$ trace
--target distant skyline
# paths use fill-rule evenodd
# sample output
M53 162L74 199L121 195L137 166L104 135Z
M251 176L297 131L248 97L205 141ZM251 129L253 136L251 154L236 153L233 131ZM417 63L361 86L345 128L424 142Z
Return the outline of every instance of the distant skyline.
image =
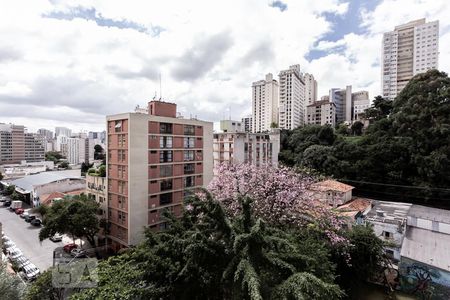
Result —
M71 1L17 0L0 3L0 122L25 125L31 133L42 127L53 131L56 126L68 127L75 131L101 131L105 129L105 116L126 111L133 111L136 105L145 106L156 93L160 96L159 74L161 74L163 100L178 103L179 111L186 117L193 115L208 121L217 121L223 118L225 110L234 119L239 120L251 111L251 83L262 79L269 71L277 78L278 72L294 64L300 64L302 72L312 73L318 82L318 98L326 94L330 88L352 85L354 90L368 90L371 98L380 94L381 33L393 30L395 26L420 18L440 22L440 45L439 70L450 72L450 37L450 7L446 0L424 1L419 0L351 1L324 0L290 1L165 1L154 4L144 0L124 1Z

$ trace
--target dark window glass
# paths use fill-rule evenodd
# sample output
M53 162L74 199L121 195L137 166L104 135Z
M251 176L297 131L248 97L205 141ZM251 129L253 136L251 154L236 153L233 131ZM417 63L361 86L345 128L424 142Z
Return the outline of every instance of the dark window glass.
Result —
M160 205L164 205L172 203L172 193L167 193L163 194L160 194Z
M160 133L165 133L172 134L172 124L170 123L160 123Z

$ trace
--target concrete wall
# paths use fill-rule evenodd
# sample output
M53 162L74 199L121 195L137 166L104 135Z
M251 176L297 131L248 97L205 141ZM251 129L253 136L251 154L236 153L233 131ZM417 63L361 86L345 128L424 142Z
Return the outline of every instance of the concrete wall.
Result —
M450 272L435 268L426 264L421 263L405 257L401 257L399 268L400 280L400 287L402 291L412 294L421 299L434 299L438 300L445 299L450 299Z

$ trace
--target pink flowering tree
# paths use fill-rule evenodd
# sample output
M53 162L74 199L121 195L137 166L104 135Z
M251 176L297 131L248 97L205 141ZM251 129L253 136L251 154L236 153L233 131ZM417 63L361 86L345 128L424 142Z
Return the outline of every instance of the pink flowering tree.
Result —
M343 223L327 206L313 198L309 186L316 181L312 176L295 172L291 169L284 167L279 168L268 165L256 166L249 164L221 164L217 170L218 174L209 185L209 189L216 199L222 203L229 214L234 215L238 214L242 207L239 199L247 197L252 199L252 208L256 216L271 224L285 226L305 226L309 224L316 224L322 229L332 244L345 244L347 240L339 234Z

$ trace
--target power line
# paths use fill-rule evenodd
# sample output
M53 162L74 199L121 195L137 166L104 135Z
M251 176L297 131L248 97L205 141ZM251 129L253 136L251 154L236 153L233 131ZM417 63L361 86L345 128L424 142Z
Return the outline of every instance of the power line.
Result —
M344 181L358 183L376 185L386 186L395 187L408 188L425 190L432 191L432 190L441 191L450 192L450 189L442 188L429 187L413 186L400 185L392 184L381 183L373 182L362 181L345 179L336 179L339 181Z

